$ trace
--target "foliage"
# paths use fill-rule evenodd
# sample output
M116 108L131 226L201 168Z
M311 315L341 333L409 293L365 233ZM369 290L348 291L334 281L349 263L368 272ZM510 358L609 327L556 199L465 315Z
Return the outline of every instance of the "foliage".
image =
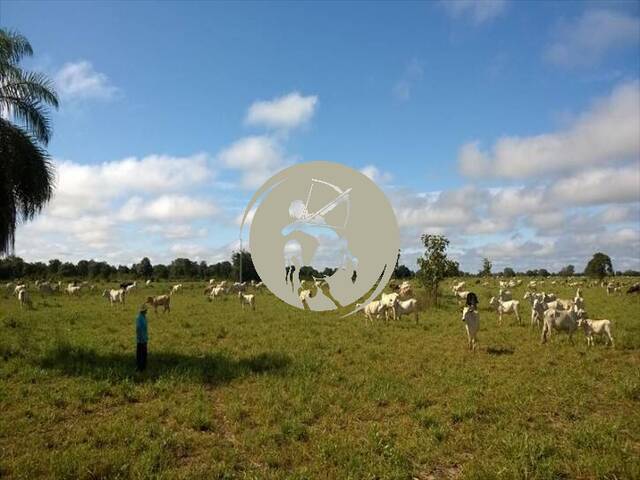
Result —
M456 262L453 262L447 258L446 251L450 241L444 236L438 235L422 234L421 240L425 248L424 256L417 259L419 269L416 275L435 305L438 306L438 287L440 282L446 278L448 274L459 270Z
M570 264L561 269L558 273L558 275L566 277L575 275L575 266Z
M32 219L46 204L53 194L54 171L48 155L44 148L48 143L52 134L48 113L50 107L58 108L58 100L52 83L45 75L22 70L19 65L23 57L33 55L31 46L25 37L15 32L0 29L0 160L0 245L0 253L12 252L14 246L16 225L20 222Z
M601 252L596 252L588 263L583 273L588 276L593 277L600 279L604 278L605 276L609 276L613 275L613 269L611 260L609 256Z
M503 271L503 276L506 277L513 277L516 275L514 269L510 267L505 267Z
M394 271L393 276L394 278L401 279L406 279L411 278L414 276L414 272L410 270L407 266L400 264L402 265L397 265Z
M483 266L479 273L479 276L491 276L492 263L487 257L483 258Z
M260 278L256 270L252 260L251 254L245 250L237 251L232 254L232 261L233 269L232 273L234 279L240 279L240 265L242 265L242 281L260 281Z

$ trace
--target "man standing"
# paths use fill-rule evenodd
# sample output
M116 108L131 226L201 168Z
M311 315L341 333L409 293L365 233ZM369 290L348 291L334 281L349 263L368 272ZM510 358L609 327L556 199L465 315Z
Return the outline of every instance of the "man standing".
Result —
M136 331L137 347L136 356L137 370L141 371L145 370L147 361L147 345L148 341L147 320L146 316L147 310L146 304L144 304L139 308L139 313L136 319Z

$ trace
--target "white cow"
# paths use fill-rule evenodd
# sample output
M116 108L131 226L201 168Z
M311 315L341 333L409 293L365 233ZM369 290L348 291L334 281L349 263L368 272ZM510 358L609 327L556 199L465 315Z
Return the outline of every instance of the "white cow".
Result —
M583 328L587 341L588 346L594 346L594 335L607 337L607 343L614 347L614 341L611 332L611 321L606 319L599 320L595 320L583 318L578 319L578 326Z
M121 303L123 306L125 303L125 289L112 289L110 290L104 290L102 296L109 299L111 307L116 303Z
M535 325L539 327L543 324L544 313L546 309L546 304L542 301L536 297L533 302L531 314L531 325Z
M161 296L148 297L145 303L152 305L156 314L157 312L157 308L162 305L163 308L163 313L168 312L170 313L170 305L171 295L159 295Z
M212 300L221 295L224 293L224 289L221 287L214 287L210 289L210 293L209 297L211 301Z
M466 301L467 297L468 296L470 292L468 291L456 291L455 294L458 300L458 304L460 304L461 300L462 302Z
M519 311L519 301L515 300L503 301L493 296L490 300L489 304L497 309L499 316L499 324L502 324L502 318L503 314L514 314L520 325L521 321Z
M412 298L403 301L399 301L397 305L397 309L398 319L402 318L402 315L409 315L413 312L416 323L418 322L418 306L416 298Z
M462 313L462 321L465 322L466 330L468 338L468 346L469 350L475 351L478 343L477 338L477 333L479 329L480 323L479 313L472 307L464 306Z
M23 289L18 292L18 298L20 305L21 310L23 306L27 306L29 309L33 308L29 293L26 289Z
M570 341L573 342L572 337L573 333L576 331L578 318L582 317L582 311L576 312L575 310L563 311L553 309L549 309L544 312L544 317L541 341L545 344L551 333L551 330L554 330L566 332L569 336Z
M248 295L241 292L238 292L238 297L240 301L242 309L243 311L246 305L250 307L254 312L255 310L255 295L251 294Z
M182 288L182 284L177 284L173 286L170 292L170 295L172 295L179 292Z
M374 318L380 319L382 313L383 313L384 309L380 300L373 300L366 305L362 310L365 317L365 325L367 324L367 320L373 324ZM358 308L363 304L356 304L356 308Z
M394 293L385 294L383 293L381 297L381 302L385 315L385 319L388 321L390 312L393 320L396 320L397 316L396 313L399 300L399 294L394 292Z
M81 290L81 286L76 286L72 284L69 284L67 287L66 292L67 290L68 295L72 296L79 295L79 294Z

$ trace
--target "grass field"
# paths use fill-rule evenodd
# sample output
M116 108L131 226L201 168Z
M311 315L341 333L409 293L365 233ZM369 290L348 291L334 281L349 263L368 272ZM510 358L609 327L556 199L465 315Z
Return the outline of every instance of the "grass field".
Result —
M590 317L612 319L615 349L599 344L589 350L580 331L571 345L565 336L553 335L549 344L540 345L540 332L528 324L530 308L522 301L523 326L509 316L499 328L496 313L486 310L490 288L474 287L481 300L480 351L468 353L463 325L454 298L446 294L442 308L422 311L417 325L411 320L365 327L362 315L341 320L339 313L316 314L291 308L268 293L258 293L256 313L242 312L236 298L206 302L200 284L193 283L173 297L171 314L149 313L149 369L143 374L134 373L136 308L148 293L166 291L166 285L138 291L127 299L126 307L112 307L96 291L77 298L34 296L34 311L20 311L16 297L0 293L0 478L287 478L296 479L579 478L640 479L640 298L636 295L607 296L602 288L583 289ZM563 299L571 297L575 289L553 288ZM521 300L524 287L513 292Z

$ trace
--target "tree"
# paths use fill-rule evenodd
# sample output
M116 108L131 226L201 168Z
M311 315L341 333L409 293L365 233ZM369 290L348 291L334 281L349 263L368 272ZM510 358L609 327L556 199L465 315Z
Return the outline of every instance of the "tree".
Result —
M234 279L239 280L240 276L240 264L242 264L242 281L260 281L260 277L258 275L253 263L252 258L250 253L244 250L243 250L232 253L233 277ZM240 261L241 257L243 261Z
M572 276L575 274L575 269L574 265L569 264L561 269L558 273L561 276L567 277Z
M411 278L414 274L407 266L403 265L397 265L393 275L395 277L393 278L402 279Z
M515 276L515 272L513 268L509 267L505 267L503 271L503 276L506 277L513 277Z
M169 271L168 267L162 264L157 264L153 266L153 275L155 278L164 279L168 279L169 277Z
M43 74L25 71L18 65L24 56L33 56L33 50L27 39L18 33L0 29L0 246L0 254L13 251L15 243L15 233L17 223L31 219L42 210L53 194L54 170L45 148L53 134L48 115L50 107L58 108L58 100L51 81Z
M447 275L447 273L453 270L452 261L447 258L446 251L450 241L445 237L441 235L422 234L421 240L425 248L425 252L423 256L417 259L419 269L416 275L424 286L428 295L433 299L433 303L438 306L438 288L439 284Z
M601 279L607 276L613 275L613 269L611 260L609 256L600 252L596 252L588 263L584 271L584 274L591 277L595 277Z
M61 261L57 259L52 259L51 261L50 259L48 266L48 270L50 275L57 275L61 264Z
M153 268L151 263L148 257L144 257L139 264L135 265L135 269L136 273L139 277L146 278L150 278L153 273Z
M492 263L487 257L483 258L483 266L479 273L479 276L491 276Z

